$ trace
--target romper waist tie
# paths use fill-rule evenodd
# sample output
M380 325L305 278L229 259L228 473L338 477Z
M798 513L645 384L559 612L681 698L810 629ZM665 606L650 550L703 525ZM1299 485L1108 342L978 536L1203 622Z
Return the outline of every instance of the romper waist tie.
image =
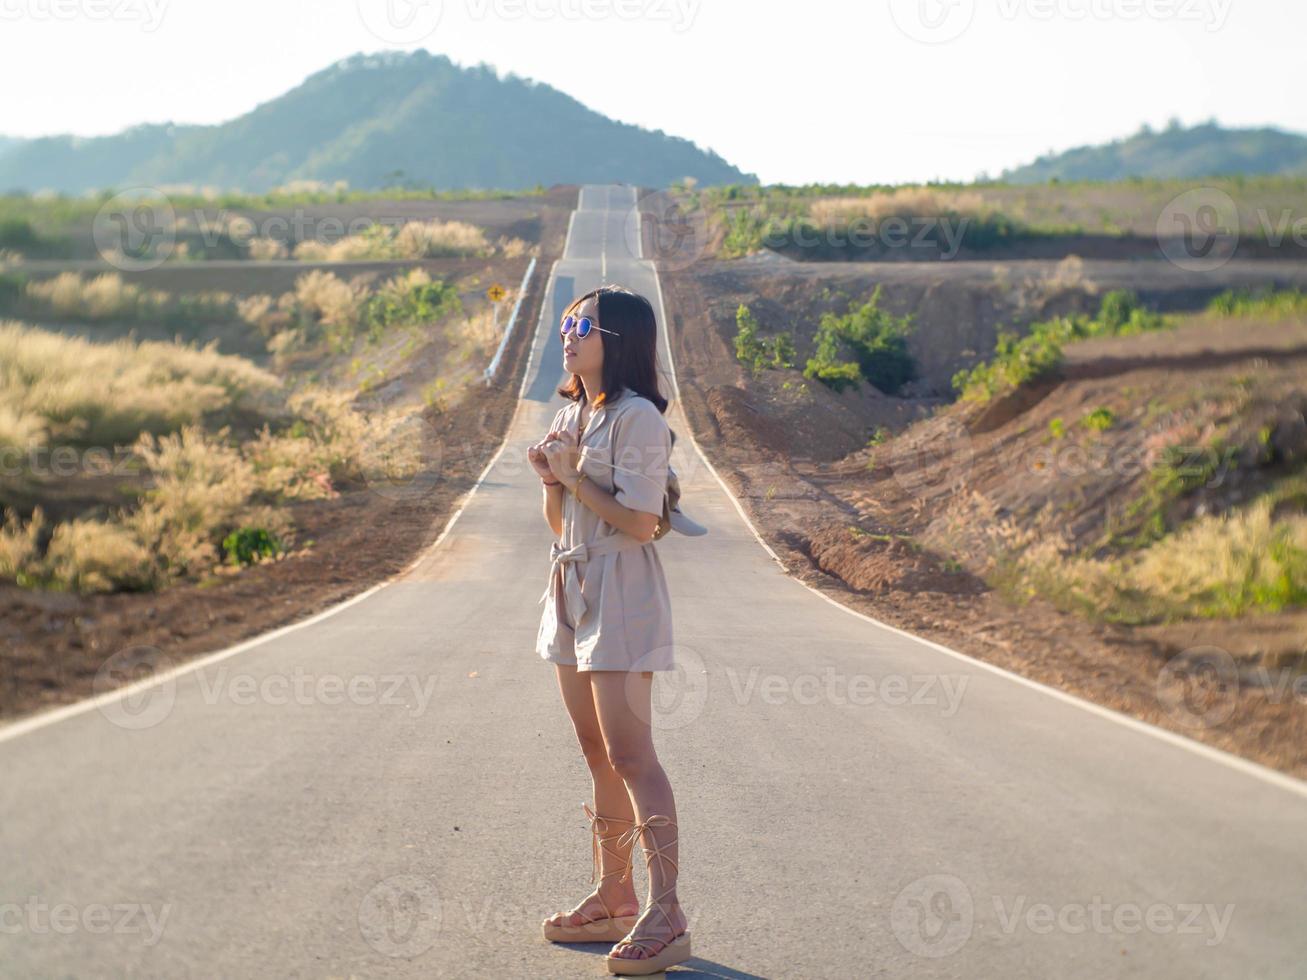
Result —
M569 548L563 548L559 542L553 541L550 546L550 569L548 585L538 601L556 600L557 572L561 566L564 582L564 598L569 617L574 624L579 624L585 614L586 604L582 594L577 565L587 563L590 559L617 552L644 547L645 543L629 535L620 532L588 542L581 542Z

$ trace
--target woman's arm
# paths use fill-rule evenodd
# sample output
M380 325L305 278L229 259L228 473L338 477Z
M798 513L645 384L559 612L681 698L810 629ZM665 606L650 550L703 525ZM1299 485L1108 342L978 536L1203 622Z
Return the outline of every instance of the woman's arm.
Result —
M562 520L563 494L568 492L566 487L561 483L555 486L543 484L544 496L543 510L546 521L557 538L561 540L563 531Z
M563 485L568 493L577 492L580 502L592 509L602 520L643 542L651 542L662 513L656 514L629 508L618 502L615 494L608 493L591 479L579 480L569 475ZM563 488L547 488L556 491Z
M547 523L557 538L561 539L563 531L562 510L563 498L566 488L561 484L551 485L557 478L553 476L551 466L542 448L545 443L561 434L561 421L566 408L557 411L544 439L528 448L528 458L533 468L541 477L543 489L543 513Z
M554 473L572 493L574 487L579 489L579 500L609 524L645 543L651 542L662 514L668 477L671 442L670 430L665 420L652 403L643 399L614 421L612 435L613 462L619 468L613 471L614 493L609 493L589 479L576 482L579 476L574 467L560 459Z

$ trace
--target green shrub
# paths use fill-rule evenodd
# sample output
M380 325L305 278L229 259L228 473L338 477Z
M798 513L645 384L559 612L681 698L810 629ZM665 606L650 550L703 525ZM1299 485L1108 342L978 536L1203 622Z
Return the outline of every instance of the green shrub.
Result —
M737 207L725 212L724 220L726 231L719 254L723 258L734 258L750 254L763 248L765 243L783 233L776 219L768 216L760 209L753 207Z
M756 319L746 304L739 304L736 314L737 331L734 342L737 359L751 366L756 364L761 355L762 344L757 335L758 327Z
M1141 306L1135 292L1127 290L1116 290L1104 295L1098 316L1088 324L1086 336L1111 336L1132 335L1164 328L1164 315L1149 311Z
M1116 417L1109 408L1101 407L1086 415L1083 425L1095 431L1104 431L1110 428L1115 423Z
M791 334L787 331L778 334L773 338L772 359L769 365L774 368L792 368L797 354Z
M993 358L969 370L964 369L954 374L953 385L965 400L985 402L995 395L1053 373L1063 362L1062 346L1050 331L1036 329L1046 325L1037 325L1030 334L1021 339L1014 331L999 331Z
M1266 290L1230 289L1215 297L1208 305L1208 312L1229 316L1266 317L1299 315L1307 312L1307 293L1299 290Z
M748 365L755 374L765 368L788 368L793 366L796 355L792 337L788 332L782 332L770 340L759 338L757 320L746 304L740 304L736 312L737 331L734 341L737 360Z
M863 378L885 394L896 394L903 385L917 377L916 366L908 351L907 338L912 328L912 315L898 317L878 307L883 286L878 285L869 299L859 307L851 303L848 311L842 315L827 312L822 316L817 333L817 348L815 356L809 359L804 373L806 377L814 377L839 391ZM840 356L847 349L853 356L852 362Z
M262 559L275 557L284 550L280 540L264 528L242 527L233 531L224 538L222 544L225 558L228 563L234 565L248 565Z
M1105 295L1095 317L1077 314L1033 324L1026 336L1020 337L1012 330L999 331L994 355L990 360L956 373L952 383L963 399L983 403L995 395L1052 374L1063 364L1063 345L1074 340L1103 336L1129 335L1169 328L1172 323L1166 316L1143 308L1132 291L1118 290Z
M386 330L391 327L436 322L448 314L462 311L461 297L455 286L442 280L433 281L419 268L405 275L399 275L387 282L367 301L361 316L370 342L378 342Z
M20 275L9 273L0 273L0 311L9 312L19 303L26 289L26 278Z
M0 248L5 248L23 252L27 251L40 244L40 238L30 221L20 218L5 218L0 221Z
M806 377L815 378L837 392L841 392L847 388L856 386L862 381L862 375L858 364L854 362L821 362L815 359L810 359L804 373Z
M1107 294L1102 301L1100 309L1099 319L1107 329L1113 332L1128 320L1134 308L1131 296L1128 292L1121 290L1116 290Z

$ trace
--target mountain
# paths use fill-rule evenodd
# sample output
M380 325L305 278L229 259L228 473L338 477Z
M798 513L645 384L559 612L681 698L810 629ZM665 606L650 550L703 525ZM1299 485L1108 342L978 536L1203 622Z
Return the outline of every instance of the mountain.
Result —
M0 154L0 190L83 192L94 189L186 184L262 192L294 180L347 181L351 187L366 189L402 185L451 189L522 188L559 183L610 182L664 186L690 175L703 185L759 182L713 153L677 136L613 121L550 86L509 74L502 78L489 66L464 67L422 50L409 53L357 54L316 73L296 88L231 121L214 126L147 124L105 137L56 136L26 140Z
M1054 177L1064 181L1085 180L1117 180L1133 177L1156 178L1199 178L1222 175L1307 175L1307 136L1272 128L1224 128L1213 121L1186 128L1174 119L1164 131L1155 131L1145 126L1128 138L1097 146L1081 146L1062 153L1042 156L1030 164L1004 171L998 179L1016 183L1042 183Z
M16 148L24 142L22 139L4 136L0 136L0 156L11 150Z

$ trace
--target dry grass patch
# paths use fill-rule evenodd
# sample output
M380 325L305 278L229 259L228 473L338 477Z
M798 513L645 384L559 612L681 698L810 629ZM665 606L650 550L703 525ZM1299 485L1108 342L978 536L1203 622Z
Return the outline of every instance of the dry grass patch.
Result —
M1020 523L999 514L992 500L976 491L962 498L921 539L942 553L963 556L968 566L1018 602L1039 595L1062 607L1100 620L1135 625L1197 619L1233 618L1255 612L1278 612L1307 602L1307 515L1277 512L1275 495L1268 495L1239 510L1198 518L1144 549L1117 557L1098 559L1081 554L1048 514Z
M0 438L13 444L27 444L42 438L82 445L111 446L133 440L141 431L164 432L205 418L224 420L262 416L276 409L281 380L245 359L217 353L213 344L201 350L173 343L120 341L101 344L32 328L16 322L0 322L0 434Z
M900 217L940 217L945 215L982 216L991 210L982 195L974 192L945 191L924 187L901 187L872 195L825 198L813 201L809 210L811 216L819 225L840 226L858 219L869 219L877 223L887 218Z

